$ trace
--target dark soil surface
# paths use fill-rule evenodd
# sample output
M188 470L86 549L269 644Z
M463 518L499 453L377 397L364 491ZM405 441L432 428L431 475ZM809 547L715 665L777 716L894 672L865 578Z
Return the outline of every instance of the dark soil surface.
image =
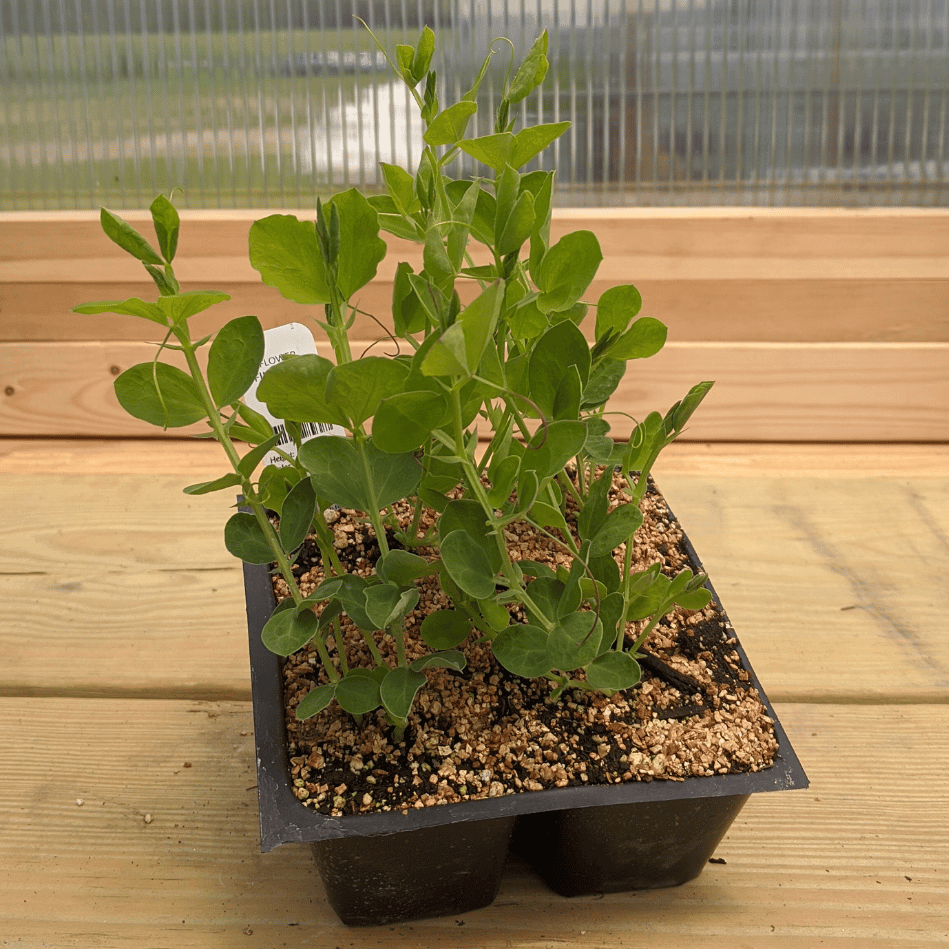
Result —
M294 709L311 688L327 680L314 650L310 647L284 661L284 682L292 777L298 799L327 815L406 809L557 787L638 781L699 779L713 774L760 770L771 766L777 747L771 722L736 651L734 633L714 600L704 611L675 611L653 630L639 659L644 673L639 686L611 697L581 689L565 692L557 703L548 701L554 685L546 680L524 680L505 671L474 632L461 647L467 658L466 670L427 669L428 684L418 694L403 743L393 743L392 729L383 710L365 715L360 724L334 704L307 722L296 721ZM689 565L681 529L653 487L643 501L645 521L635 538L634 570L658 561L669 576ZM371 528L356 512L340 511L334 522L339 556L353 571L370 573L379 549ZM518 522L509 535L512 558L540 560L555 567L567 558L558 546ZM432 577L417 582L422 597L407 622L406 642L409 660L429 651L412 632L430 610L450 606ZM305 593L322 580L322 565L314 543L298 559L297 576ZM344 619L343 630L350 663L372 664L361 634ZM394 656L394 646L378 633L376 640L384 656ZM632 642L645 624L629 623L626 636ZM275 580L277 596L287 595L285 583ZM614 554L622 563L623 547Z

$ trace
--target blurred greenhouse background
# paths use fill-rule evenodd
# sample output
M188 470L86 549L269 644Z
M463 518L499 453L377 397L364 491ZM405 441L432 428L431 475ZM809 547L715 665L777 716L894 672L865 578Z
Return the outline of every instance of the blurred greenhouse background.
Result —
M379 159L415 168L422 129L409 97L352 14L363 16L387 49L415 39L422 24L430 24L440 40L435 58L443 106L465 93L492 38L507 35L522 55L542 28L550 30L551 73L542 91L523 102L521 119L574 122L570 132L540 159L546 167L557 166L560 206L946 206L949 202L949 0L357 0L0 0L0 210L145 207L156 193L180 187L179 207L304 207L349 185L375 191ZM477 132L491 132L498 88L511 54L496 42L495 68L482 88Z

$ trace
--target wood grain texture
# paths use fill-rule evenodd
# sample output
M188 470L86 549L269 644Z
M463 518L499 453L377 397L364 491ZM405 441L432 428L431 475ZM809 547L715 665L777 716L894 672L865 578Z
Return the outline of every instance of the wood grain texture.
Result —
M552 233L554 241L568 230L586 228L598 234L605 260L587 297L592 301L615 283L636 282L644 294L647 314L663 319L677 341L949 341L949 216L946 212L910 209L838 210L772 209L605 209L555 211ZM0 213L0 341L149 339L149 327L131 318L72 315L68 311L79 303L155 292L144 270L103 236L94 212ZM194 320L196 332L210 332L226 318L254 312L270 327L306 313L263 285L247 259L247 235L252 222L267 211L184 212L177 267L183 285L192 289L213 286L233 294L233 300ZM390 257L381 265L376 279L359 294L360 306L387 323L396 260L406 260L421 269L420 247L389 236ZM353 328L357 336L376 334L372 321L360 318ZM148 215L129 212L126 218L149 231Z
M664 411L702 379L716 380L716 386L690 424L686 439L700 441L762 440L771 441L949 441L949 343L672 343L650 360L632 361L610 404L611 410L641 418L650 410ZM133 364L153 359L154 347L144 343L80 342L72 343L0 343L0 436L48 436L177 437L207 428L200 425L163 432L127 416L115 400L112 385L116 376ZM621 414L611 418L615 437L627 437L633 423ZM362 353L370 343L355 342L354 353ZM180 364L179 354L168 353L168 362ZM317 344L320 351L329 356L327 344Z
M251 715L246 703L146 702L1 699L0 712L6 735L0 754L5 779L0 786L0 919L9 945L96 949L120 945L182 947L452 947L499 949L504 946L675 949L692 942L718 949L768 946L911 949L945 944L949 934L944 898L949 886L949 801L944 782L931 779L949 769L949 710L944 706L884 707L780 706L778 711L810 776L808 791L756 796L746 806L715 854L726 863L708 866L698 879L678 889L566 899L553 895L520 863L507 868L496 904L468 915L372 929L347 929L334 919L305 846L289 846L259 855Z
M916 478L949 478L949 444L821 443L766 443L677 441L665 449L653 470L662 479L669 475L694 475L730 478L753 477L771 478L808 477L885 478L909 476ZM22 474L28 472L48 474L173 474L182 480L209 480L222 474L222 450L217 444L202 440L108 439L34 439L0 438L0 474Z
M668 475L659 476L660 485L699 553L769 696L776 700L938 702L949 698L949 643L942 620L949 610L949 588L940 581L949 553L949 497L941 478L883 478ZM11 506L0 526L0 630L0 694L126 695L248 697L246 636L240 567L224 548L221 534L234 497L230 491L194 498L180 493L193 472L158 475L94 472L79 464L70 474L47 474L39 470L0 474L0 485L8 497L29 498L31 503Z

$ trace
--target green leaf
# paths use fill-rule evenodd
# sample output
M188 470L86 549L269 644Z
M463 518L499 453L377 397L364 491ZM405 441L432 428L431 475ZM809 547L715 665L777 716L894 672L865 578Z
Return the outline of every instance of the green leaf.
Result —
M399 722L403 722L407 719L416 695L420 688L426 684L427 680L424 674L413 669L405 667L398 667L389 671L383 680L379 690L380 699L387 712Z
M476 599L484 599L494 594L496 571L492 570L488 558L480 544L464 530L456 530L443 538L440 551L442 560L452 580L467 594Z
M620 285L608 289L601 295L597 304L597 311L595 327L595 338L599 340L608 333L622 334L642 309L642 296L634 285Z
M232 555L248 563L255 564L270 564L274 559L274 554L265 537L264 533L253 514L246 512L237 512L230 517L225 526L224 533L225 546Z
M458 142L459 148L477 160L499 172L508 164L513 165L512 157L515 149L515 136L508 132L496 134Z
M285 657L290 655L305 646L317 632L318 624L317 618L311 610L306 608L298 612L292 606L291 600L291 607L276 610L267 621L262 632L262 641L269 650L277 655Z
M501 509L511 495L520 464L519 459L514 455L509 455L496 465L492 465L491 475L494 483L488 494L488 499L494 508Z
M549 635L547 645L547 659L551 668L565 672L585 666L595 658L599 649L601 637L595 626L599 621L593 612L576 612L566 616L556 625Z
M139 260L146 264L163 265L164 261L154 250L141 234L125 221L103 207L100 211L100 222L103 230L107 237L123 249Z
M607 349L606 354L611 360L624 360L640 358L647 358L659 352L665 344L667 336L667 327L660 321L650 317L644 317L635 321L631 327L611 346Z
M498 254L505 255L519 251L521 247L530 236L535 217L533 195L527 191L523 191L518 197L505 222L504 227L498 239L496 249Z
M304 721L324 710L332 701L335 696L336 686L335 683L321 685L311 689L297 707L295 716L298 721Z
M249 315L229 321L219 332L210 347L208 358L207 381L216 405L220 407L238 401L248 390L257 376L265 347L263 331L257 317Z
M315 225L311 222L302 222L292 215L274 214L254 222L250 229L249 250L251 265L260 272L263 282L276 289L286 298L301 304L325 304L331 301L332 293L325 265L321 254Z
M399 166L380 162L388 193L392 198L400 214L408 216L417 206L415 191L414 179L409 173Z
M230 295L216 291L198 290L180 293L170 296L161 296L156 304L169 320L168 325L178 325L183 323L192 316L209 308L214 305L230 300Z
M180 219L177 211L171 201L160 193L150 205L151 216L161 252L166 262L170 264L173 260L176 252L180 225Z
M336 285L343 297L347 299L376 276L378 264L384 259L387 249L385 241L379 237L379 225L377 213L361 193L354 188L333 196L332 203L338 208L340 225L340 238Z
M143 264L146 270L152 278L160 292L164 296L171 296L177 294L180 290L180 285L175 277L156 266L151 264Z
M547 620L551 620L557 616L557 609L565 589L565 584L554 576L541 575L531 582L528 588L528 594L534 604ZM541 624L541 616L531 614L531 618L535 622Z
M641 668L634 658L625 652L607 652L595 659L586 668L586 676L588 684L598 690L610 692L632 688L641 680Z
M282 547L288 552L292 552L303 543L312 525L317 505L316 495L310 480L305 477L290 490L283 502L279 528L279 535Z
M504 605L492 599L479 601L478 606L480 612L489 625L495 632L499 632L511 624L511 615Z
M463 138L471 117L477 112L477 104L472 101L460 101L439 113L431 123L423 136L425 142L431 146L453 145Z
M425 26L421 33L413 55L411 66L411 74L416 83L420 82L425 76L429 68L435 48L435 35L430 27Z
M525 450L522 471L534 468L542 480L561 472L569 460L575 457L582 449L586 440L586 422L577 420L559 420L537 430Z
M427 442L434 429L444 424L448 410L448 400L438 392L419 391L415 392L402 392L383 400L376 414L372 429L372 439L383 451L398 452L413 451Z
M572 126L569 121L556 123L533 126L522 129L515 137L514 147L512 152L511 163L515 168L521 168L536 156Z
M592 369L588 383L583 388L581 408L585 410L596 408L606 403L616 390L626 371L626 363L620 360L612 359L605 359Z
M351 421L349 428L353 428L374 415L382 400L401 392L406 378L410 369L404 362L382 357L367 356L332 368L326 378L325 395L328 404L335 407L339 414L347 416Z
M188 495L201 495L237 486L241 484L241 478L237 473L231 472L217 479L187 486L182 491Z
M538 300L538 308L545 313L567 310L577 303L592 282L602 258L602 252L597 238L591 231L580 230L566 235L545 253L540 263L537 284L541 294Z
M270 436L267 440L256 446L250 451L242 457L238 465L238 471L244 476L249 478L263 459L276 445L279 441L280 435L274 434L272 428L268 425Z
M623 595L616 590L601 599L599 606L600 619L603 626L603 631L599 652L602 653L615 647L617 639L618 623L623 620L626 604Z
M539 310L537 303L537 296L533 295L522 300L513 310L508 313L508 325L513 336L518 339L532 339L539 336L548 328L549 322L547 315Z
M318 495L343 507L366 511L372 510L374 499L376 509L380 509L412 493L418 485L422 470L412 453L390 454L378 449L370 440L363 445L366 453L365 465L357 447L351 439L337 436L325 436L304 442L298 455L302 464L313 474Z
M466 667L466 658L462 652L452 649L424 656L410 663L409 668L415 671L420 672L427 668L449 668L460 672Z
M504 298L504 283L499 281L487 288L461 312L458 319L463 329L466 366L470 373L474 373L478 368L486 346L493 335Z
M530 519L540 527L557 529L563 532L565 536L571 536L565 519L560 509L546 503L537 501L533 504L530 510Z
M588 345L581 331L571 322L565 321L556 324L546 331L534 347L528 366L528 378L531 396L545 416L549 418L553 417L558 390L563 380L568 374L570 367L575 366L580 378L581 386L585 386L590 374L591 359Z
M393 583L382 583L367 588L365 592L365 612L377 629L384 630L393 620L398 607L401 594L399 586ZM417 601L418 592L413 590Z
M577 366L573 365L568 368L557 389L554 400L552 411L552 417L556 420L578 420L583 387ZM584 441L586 434L584 430Z
M591 556L600 556L611 552L621 543L629 539L642 524L643 516L639 508L632 504L623 504L610 512L603 523L593 536L591 543Z
M687 610L699 610L703 609L711 602L712 594L708 589L704 587L696 590L681 594L676 599L677 604Z
M460 322L455 322L442 333L428 350L421 363L420 370L423 375L435 377L455 377L468 375L464 326Z
M262 414L242 403L238 408L238 416L245 424L249 434L242 439L256 445L267 440L274 434L269 422Z
M582 540L590 540L600 529L605 521L608 512L609 494L613 482L612 469L606 469L599 476L592 485L585 502L579 512L577 519L578 532Z
M300 422L308 421L336 424L348 427L349 419L334 405L326 400L326 385L329 374L334 368L334 364L323 357L315 354L306 354L283 360L266 371L258 384L257 397L268 406L269 411L277 418Z
M72 312L84 314L97 314L107 312L138 317L146 319L164 326L169 326L168 317L155 303L148 303L137 298L129 298L123 301L105 301L88 303L73 308Z
M408 585L414 580L437 572L437 568L422 557L404 550L396 548L392 549L378 559L376 566L376 572L382 580L402 586Z
M667 414L665 422L666 429L669 434L681 432L687 422L714 385L713 381L705 381L692 387L686 397L671 408Z
M514 674L527 678L535 678L550 672L551 666L547 658L547 634L539 627L530 625L514 624L501 631L491 642L492 650L499 663L506 669Z
M420 634L425 643L433 649L438 650L450 649L462 643L469 635L471 631L471 624L466 615L458 611L449 609L440 609L427 615L420 626Z
M484 510L479 502L471 499L460 499L451 501L439 519L438 528L440 537L444 538L456 530L462 530L479 546L487 558L491 570L495 573L500 570L502 559L496 538L488 524Z
M548 46L548 33L545 29L534 43L519 67L512 81L507 93L507 99L512 105L525 98L531 91L542 83L547 73L549 65L546 55Z
M142 363L130 368L116 378L114 387L118 401L125 410L134 417L163 428L175 428L189 425L206 417L206 411L197 387L192 378L180 369L164 363Z
M336 700L343 709L353 715L361 715L372 711L379 707L381 700L379 683L369 670L361 668L352 668L336 685Z

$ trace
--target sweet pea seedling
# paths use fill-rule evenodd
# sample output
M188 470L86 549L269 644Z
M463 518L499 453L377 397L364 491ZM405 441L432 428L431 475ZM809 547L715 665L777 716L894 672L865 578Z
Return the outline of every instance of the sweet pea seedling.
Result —
M546 31L507 76L490 135L468 137L493 48L464 98L441 109L436 73L430 69L436 36L426 27L415 46L400 46L390 63L421 111L425 147L415 171L382 164L385 193L367 198L352 188L317 204L314 220L274 213L252 224L249 257L265 283L293 302L314 308L335 358L307 354L283 361L264 373L256 394L297 440L297 455L282 452L268 421L240 401L258 374L265 338L256 316L228 321L212 338L192 339L189 319L230 297L216 290L182 291L173 269L181 221L170 200L161 195L150 205L158 248L115 214L101 211L105 234L142 263L160 291L154 303L135 298L76 306L76 313L114 312L151 321L165 331L154 360L129 368L114 381L117 398L130 415L166 429L205 420L230 462L230 471L184 490L192 495L239 488L248 509L230 517L223 536L229 552L250 563L273 563L291 591L263 628L266 646L284 657L312 642L327 678L298 705L298 718L316 715L334 701L356 718L382 707L401 741L426 668L464 669L463 641L476 629L503 666L517 675L550 679L554 699L568 687L616 692L638 684L637 650L660 619L676 606L699 610L711 599L703 575L632 572L632 550L650 470L659 454L681 431L713 384L700 382L663 415L653 412L637 423L626 445L611 440L607 406L630 361L655 355L666 342L666 326L641 312L642 297L632 284L610 288L594 304L587 299L603 255L596 235L585 229L550 239L554 172L524 168L569 128L569 122L543 123L516 130L511 108L542 84L548 68ZM405 261L396 266L390 332L402 345L396 358L353 354L349 335L360 290L374 278L387 250L382 231L423 245L423 267L418 273ZM332 504L365 512L381 553L372 576L356 575L340 563L324 513ZM511 559L504 530L523 521L563 550L569 565L559 570ZM428 652L410 662L405 645L406 620L420 599L417 580L436 575L452 606L429 614L418 628ZM322 554L326 579L305 596L294 578L293 560L311 530ZM371 661L365 668L348 656L339 627L343 612L360 631ZM302 423L338 424L347 433L299 443ZM448 174L460 152L481 163L485 175L466 180ZM394 503L410 505L412 525L404 530L390 513ZM621 472L626 502L610 509L616 467ZM424 508L438 513L436 530L418 534ZM165 349L183 354L186 370L159 361ZM487 250L488 262L476 266L468 251L473 241ZM636 642L628 641L626 623L648 620ZM396 657L383 658L380 637L391 637ZM260 466L275 449L287 466ZM465 283L476 287L464 305L457 289ZM432 559L411 552L423 545L438 551ZM526 612L528 623L512 621L513 605ZM593 343L580 329L593 316ZM479 458L475 447L486 431L489 439ZM206 370L197 353L207 345ZM278 530L267 512L280 513Z

